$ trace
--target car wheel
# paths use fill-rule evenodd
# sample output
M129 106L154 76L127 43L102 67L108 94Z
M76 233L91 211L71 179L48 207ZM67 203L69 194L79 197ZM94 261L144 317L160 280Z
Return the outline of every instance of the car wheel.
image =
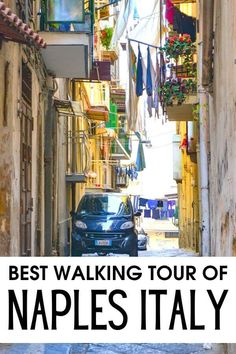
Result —
M134 249L133 248L129 254L130 257L137 257L138 255L138 250L139 249L135 248Z

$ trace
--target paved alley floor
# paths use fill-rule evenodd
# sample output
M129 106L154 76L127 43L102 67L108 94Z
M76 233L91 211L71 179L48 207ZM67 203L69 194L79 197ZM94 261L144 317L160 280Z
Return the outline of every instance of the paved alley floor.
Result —
M0 353L3 354L64 354L96 354L94 353L103 354L157 354L224 354L224 350L223 345L183 344L16 344L8 345L0 344Z

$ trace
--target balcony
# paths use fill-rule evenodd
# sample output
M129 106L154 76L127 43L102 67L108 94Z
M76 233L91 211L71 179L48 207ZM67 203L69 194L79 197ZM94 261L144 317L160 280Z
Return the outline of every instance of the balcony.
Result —
M39 35L42 35L47 44L47 48L42 53L49 74L58 78L69 78L88 79L90 75L90 71L92 67L93 37L93 15L94 11L93 6L93 0L73 0L69 1L63 0L58 3L52 0L42 0L41 4L40 21L40 30Z
M194 110L197 104L198 104L198 100L197 95L189 95L182 104L177 104L175 101L172 106L168 106L166 107L166 111L168 116L168 120L171 121L193 121L194 119Z
M118 55L116 50L112 50L110 49L108 50L102 50L101 53L101 57L103 61L108 61L112 64L114 64L114 62L118 59Z
M87 137L84 131L77 131L69 130L67 137L67 162L66 183L86 183L89 169L90 165L90 157Z

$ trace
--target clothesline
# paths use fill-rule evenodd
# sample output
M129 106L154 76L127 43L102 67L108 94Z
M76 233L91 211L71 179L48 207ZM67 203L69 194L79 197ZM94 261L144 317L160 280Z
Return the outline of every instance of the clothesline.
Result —
M130 41L137 42L137 43L145 45L153 48L158 49L161 47L153 45L152 45L145 42L144 42L137 40L129 38L128 37L128 41Z

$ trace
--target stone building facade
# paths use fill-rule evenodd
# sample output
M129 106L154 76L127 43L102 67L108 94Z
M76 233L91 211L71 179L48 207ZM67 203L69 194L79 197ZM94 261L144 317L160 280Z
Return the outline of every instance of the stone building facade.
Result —
M47 76L39 50L46 45L41 38L20 19L22 9L13 1L8 1L7 5L12 9L7 8L5 3L0 2L0 22L1 26L0 43L0 163L0 252L0 256L15 255L38 255L43 253L44 246L42 242L43 238L43 211L44 161L43 149L44 143L44 125L48 90L46 80Z

